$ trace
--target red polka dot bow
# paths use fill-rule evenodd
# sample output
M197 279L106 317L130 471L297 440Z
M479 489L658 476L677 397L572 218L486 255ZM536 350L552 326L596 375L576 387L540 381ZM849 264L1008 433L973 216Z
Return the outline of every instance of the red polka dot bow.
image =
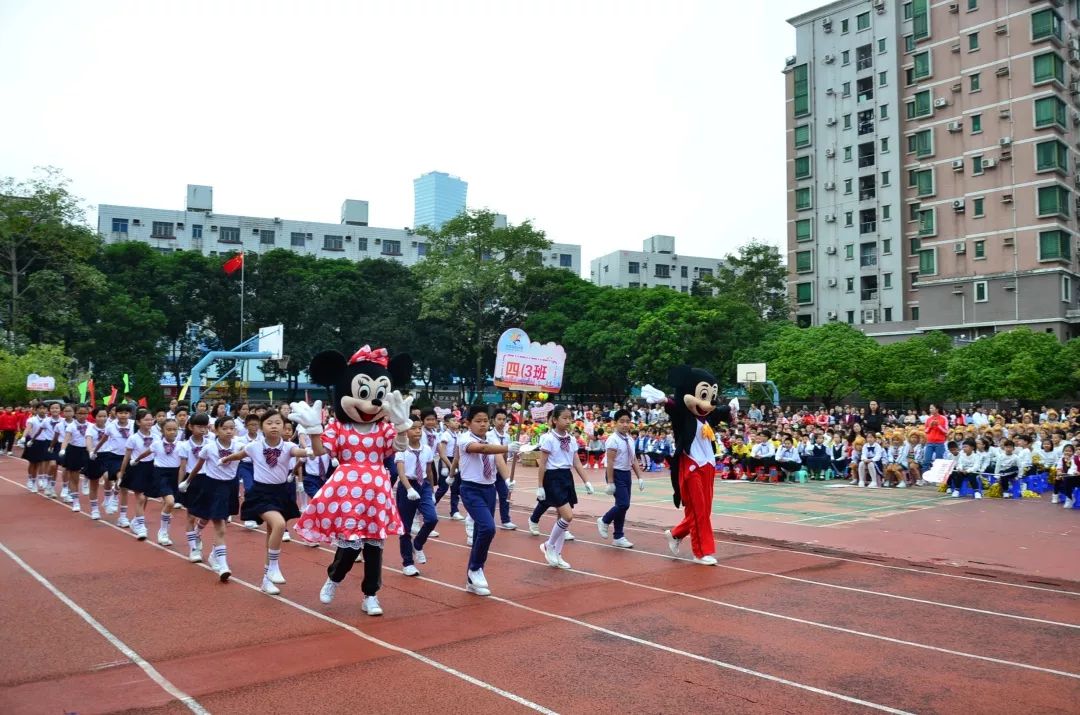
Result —
M384 367L388 367L388 351L384 348L380 348L372 350L369 345L365 345L358 350L349 360L349 364L354 364L361 361L367 361L376 363Z

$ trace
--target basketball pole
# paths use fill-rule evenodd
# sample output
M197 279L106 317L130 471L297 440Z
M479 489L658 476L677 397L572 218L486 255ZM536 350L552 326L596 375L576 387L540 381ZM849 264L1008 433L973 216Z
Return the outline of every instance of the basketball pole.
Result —
M239 329L239 339L244 342L244 308L245 286L245 276L246 260L242 254L241 267L240 300ZM240 376L241 382L245 382L246 372L246 361L241 365ZM243 247L241 251L243 255Z

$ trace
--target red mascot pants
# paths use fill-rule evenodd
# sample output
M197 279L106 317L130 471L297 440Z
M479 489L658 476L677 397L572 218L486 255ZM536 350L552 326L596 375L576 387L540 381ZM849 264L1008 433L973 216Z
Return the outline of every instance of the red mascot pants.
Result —
M679 461L679 487L684 509L684 518L680 523L671 529L672 536L681 540L690 535L692 552L698 558L715 553L715 544L711 522L711 511L714 489L715 466L711 464L700 466L684 454Z

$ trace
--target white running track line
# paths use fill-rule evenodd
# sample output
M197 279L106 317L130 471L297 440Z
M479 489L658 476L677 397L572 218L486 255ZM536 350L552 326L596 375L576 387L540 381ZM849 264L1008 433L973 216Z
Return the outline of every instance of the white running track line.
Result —
M894 509L911 505L922 504L933 502L942 501L942 497L936 497L925 499L894 503L852 510L846 512L808 517L790 522L785 523L796 524L804 523L821 519L828 519L881 510Z
M420 654L369 635L350 625L281 596L275 596L274 599L286 604L306 614L337 626L367 641L386 649L414 659L490 692L496 694L537 712L547 715L559 715L555 712L531 701ZM147 540L145 543L164 552L187 561L183 554ZM135 537L128 530L103 519L98 522L131 538ZM261 587L232 576L229 580L261 594ZM47 500L64 508L70 512L70 508L58 500ZM209 566L205 563L194 564L209 571ZM87 613L85 616L92 625L96 623ZM78 512L83 517L89 518L88 511ZM21 486L5 477L0 477L2 480ZM200 708L196 713L209 715ZM4 547L0 545L13 558L17 558ZM139 658L132 650L130 655ZM101 627L103 634L109 633ZM122 646L118 640L114 645ZM146 663L146 669L153 667Z
M715 542L740 546L753 549L793 554L824 560L833 560L871 567L914 573L923 575L978 582L998 586L1049 592L1072 596L1080 597L1080 592L1043 586L1020 584L977 577L932 571L911 567L905 567L892 564L884 564L862 559L842 557L799 550L792 548L784 548L728 539L715 538ZM648 529L626 525L624 530L659 536L661 527ZM531 514L533 509L512 504L512 508L520 513Z
M0 549L21 568L94 629L131 662L137 666L154 682L171 696L180 702L197 715L209 715L208 711L204 708L191 696L183 692L136 652L107 629L96 619L5 545L0 542Z

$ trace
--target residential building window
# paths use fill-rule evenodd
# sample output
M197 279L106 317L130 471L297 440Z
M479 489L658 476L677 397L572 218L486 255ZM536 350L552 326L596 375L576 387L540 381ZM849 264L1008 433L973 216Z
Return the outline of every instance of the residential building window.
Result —
M985 199L981 197L973 199L973 215L975 218L984 217L984 203Z
M1038 235L1038 261L1071 261L1071 240L1068 232L1060 230L1041 231Z
M290 232L290 247L304 247L306 244L307 234L300 232Z
M850 82L844 82L841 87L842 91L842 97L850 97Z
M916 254L921 248L921 239L917 237L913 237L909 239L909 250L911 254Z
M810 113L809 104L809 92L808 67L805 63L796 67L793 72L794 78L794 116L799 117L804 116Z
M976 281L973 284L974 300L976 303L987 302L988 300L987 289L988 281Z
M845 146L843 154L843 161L848 162L852 160L852 146Z
M573 264L572 259L572 254L559 254L559 266L565 268L572 268ZM418 250L419 255L426 255L426 251L427 243L420 243L418 246L419 252Z
M883 289L892 289L892 273L883 273Z
M888 104L883 104L879 106L879 119L883 120L888 119Z
M915 41L921 40L930 36L929 0L913 0L912 9L913 32L912 36Z
M891 206L886 204L882 206L882 220L891 220Z
M977 10L978 6L978 0L967 0L967 7L968 11L972 11Z
M1051 38L1055 38L1060 42L1062 39L1062 19L1053 9L1045 9L1031 14L1031 24L1032 30L1031 34L1033 42Z
M809 304L813 303L813 284L808 282L804 283L798 283L796 286L796 293L797 303L801 305Z
M852 194L853 181L850 177L844 180L844 194Z
M888 153L889 149L888 137L883 137L880 141L881 149L881 153Z
M915 94L913 99L906 103L907 118L912 119L931 115L932 111L931 90L924 90Z
M1061 301L1067 303L1072 303L1071 276L1061 276Z
M841 33L846 34L849 30L849 19L841 19Z
M803 179L811 177L811 156L803 156L801 157L797 157L794 162L794 169L795 179Z
M983 168L983 155L976 155L971 157L972 163L972 175L980 175L984 173Z
M977 134L982 132L981 114L974 114L970 116L971 126L971 134Z
M654 267L654 277L659 278L670 278L670 266L667 264L656 264Z
M879 86L882 87L887 86L887 72L878 72Z
M796 188L795 195L795 207L797 211L812 209L812 190L810 187Z
M360 251L367 251L368 247L368 238L365 236L357 236L357 249Z
M712 278L714 274L713 269L709 268L698 268L698 274L699 278Z
M1058 185L1037 188L1037 213L1038 217L1055 216L1060 216L1068 218L1070 214L1069 209L1070 193L1065 187Z
M902 4L902 16L903 20L907 21L912 19L912 5L913 3L909 1Z
M192 224L191 229L191 237L194 239L201 239L203 236L203 225L199 224Z
M845 214L845 227L853 227L853 212L848 210Z
M911 321L919 321L919 306L912 306L910 309Z
M919 275L936 275L936 249L922 249L918 254L919 262Z
M1033 58L1033 80L1034 84L1039 84L1056 80L1059 83L1064 84L1064 62L1060 55L1056 52L1051 51L1043 54L1037 55Z
M795 221L796 241L801 242L812 240L812 219L802 219ZM630 264L635 266L637 264Z
M323 249L333 251L344 251L343 240L343 236L339 235L324 235L324 244Z
M919 210L920 208L918 203L910 203L909 206L909 214L908 221L917 221L919 216Z
M928 209L923 209L919 211L919 236L923 237L936 235L936 208L930 208Z
M869 29L870 25L870 12L862 13L856 16L857 26L857 31Z
M796 252L796 273L805 273L813 271L813 252L808 250Z
M910 135L907 137L908 145L907 149L908 153L913 153L918 157L925 157L934 155L933 128L928 128Z
M884 54L887 50L887 45L886 38L878 38L877 43L877 50L879 54Z
M851 129L851 114L844 114L842 120L843 118L843 124L842 128L845 130Z
M639 274L640 265L639 262L632 261L628 263L628 274Z
M386 255L397 256L402 255L400 241L396 240L388 240L384 239L382 242L382 255Z
M849 310L846 312L847 318L847 324L854 324L855 316L855 310Z
M918 197L932 196L935 193L933 168L909 171L909 187L916 187Z
M974 32L969 34L968 35L968 48L969 52L975 51L979 49L979 32Z
M972 73L969 77L969 92L977 92L981 90L980 79L980 73Z
M275 245L276 232L273 230L260 229L259 233L261 245Z
M854 293L854 277L846 277L846 293Z
M911 75L912 80L916 81L930 77L932 72L931 65L931 53L929 50L916 53L912 56L913 62L912 74Z
M683 278L687 278L688 276L688 267L686 266L681 266L680 269L680 277Z
M237 227L228 227L222 226L219 230L219 242L228 243L240 243L240 229Z
M882 251L883 255L891 255L891 239L882 239Z
M854 260L854 244L845 244L845 260Z
M1055 124L1065 131L1067 129L1066 120L1066 106L1064 101L1055 96L1049 96L1034 100L1035 118L1035 126L1039 128L1053 125Z
M127 234L128 232L129 220L125 218L114 218L112 221L112 233L120 233Z
M915 271L909 274L909 284L910 288L914 290L918 288L919 272Z
M1068 146L1059 140L1055 139L1036 144L1036 171L1057 171L1068 174Z
M802 328L807 328L812 327L813 319L812 315L806 314L797 314L796 321L797 327Z
M884 310L884 322L892 322L892 308L887 306Z
M890 186L890 171L881 171L881 184L883 187Z
M985 259L985 240L978 240L973 242L974 250L974 259Z
M803 125L796 126L794 132L794 142L795 148L803 148L811 145L811 128L809 124L801 124Z
M841 54L842 65L846 66L846 65L850 64L850 53L848 50L844 50Z
M174 238L175 223L171 222L164 222L154 221L152 224L152 230L151 237L156 238Z
M909 34L904 36L905 52L909 53L914 51L916 45L916 41L913 35Z

